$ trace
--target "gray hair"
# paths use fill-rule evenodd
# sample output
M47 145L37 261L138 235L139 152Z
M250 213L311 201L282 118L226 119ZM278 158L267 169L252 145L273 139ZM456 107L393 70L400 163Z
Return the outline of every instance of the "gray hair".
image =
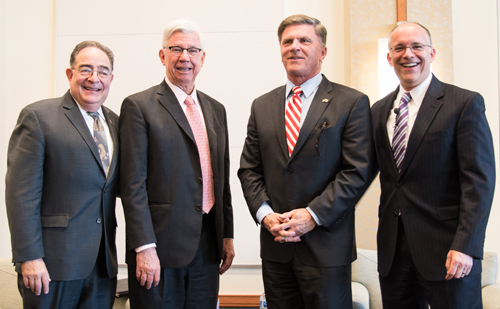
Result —
M70 56L70 68L74 68L75 61L76 57L80 51L88 47L94 47L99 49L103 51L109 59L111 67L111 71L113 71L114 61L114 55L112 51L107 47L96 41L92 41L88 40L80 43L76 45L72 52Z
M306 24L314 26L316 33L320 39L321 44L322 48L326 46L327 32L326 28L324 27L318 19L301 14L292 15L283 20L280 25L278 29L278 36L280 44L281 44L282 35L286 27L293 25Z
M188 33L196 33L200 40L200 44L201 44L200 48L203 49L205 44L203 36L194 22L187 20L179 19L181 20L175 20L166 26L163 31L162 42L162 48L167 48L167 43L169 39L173 34L177 32Z

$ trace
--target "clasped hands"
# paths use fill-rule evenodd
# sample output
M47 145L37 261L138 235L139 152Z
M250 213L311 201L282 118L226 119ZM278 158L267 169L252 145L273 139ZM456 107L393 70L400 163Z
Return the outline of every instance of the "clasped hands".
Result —
M315 228L317 224L307 209L303 208L299 208L282 214L276 213L268 214L262 221L262 223L266 228L275 238L274 240L281 243L290 242L300 242L301 238L300 237Z

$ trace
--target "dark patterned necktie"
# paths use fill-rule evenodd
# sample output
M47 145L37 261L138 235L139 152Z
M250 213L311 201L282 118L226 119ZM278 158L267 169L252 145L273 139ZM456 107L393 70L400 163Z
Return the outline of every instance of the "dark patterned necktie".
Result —
M399 112L396 116L396 127L394 131L392 146L395 162L399 172L401 171L402 163L405 155L406 147L406 138L408 127L408 108L407 103L411 100L411 96L409 92L405 92L401 98L399 108Z
M110 161L106 136L105 133L104 128L99 118L99 114L96 112L87 112L89 116L93 117L94 123L93 121L94 140L98 148L99 154L104 170L107 176L109 168L109 163Z

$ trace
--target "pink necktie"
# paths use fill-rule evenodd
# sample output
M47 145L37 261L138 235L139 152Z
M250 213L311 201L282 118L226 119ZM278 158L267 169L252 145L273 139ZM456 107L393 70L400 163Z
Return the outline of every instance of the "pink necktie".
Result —
M291 156L299 135L301 114L301 103L300 94L302 93L302 89L297 86L292 88L292 90L294 93L290 99L287 104L285 115L286 135L289 153L289 156Z
M198 149L200 159L203 183L203 211L208 214L215 202L214 193L213 177L210 157L210 152L207 135L200 115L191 96L187 96L184 103L187 105L186 116L193 132Z

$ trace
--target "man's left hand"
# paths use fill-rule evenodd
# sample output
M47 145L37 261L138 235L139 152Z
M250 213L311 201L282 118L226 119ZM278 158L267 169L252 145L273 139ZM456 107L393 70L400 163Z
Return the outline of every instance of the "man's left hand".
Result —
M273 227L271 230L273 232L278 232L280 236L275 237L275 241L282 243L287 242L297 242L301 241L300 237L315 228L317 224L307 209L303 208L299 208L286 213L281 214L280 216L284 221L287 217L289 221L281 224L281 225Z
M225 273L230 267L235 256L233 241L233 239L232 239L227 238L223 239L223 248L222 259L222 263L219 270L220 274L221 275Z
M473 264L473 258L470 256L460 252L454 250L450 250L447 256L446 264L445 265L447 270L447 274L445 278L446 280L450 280L453 278L457 279L462 278L469 274L472 268Z

